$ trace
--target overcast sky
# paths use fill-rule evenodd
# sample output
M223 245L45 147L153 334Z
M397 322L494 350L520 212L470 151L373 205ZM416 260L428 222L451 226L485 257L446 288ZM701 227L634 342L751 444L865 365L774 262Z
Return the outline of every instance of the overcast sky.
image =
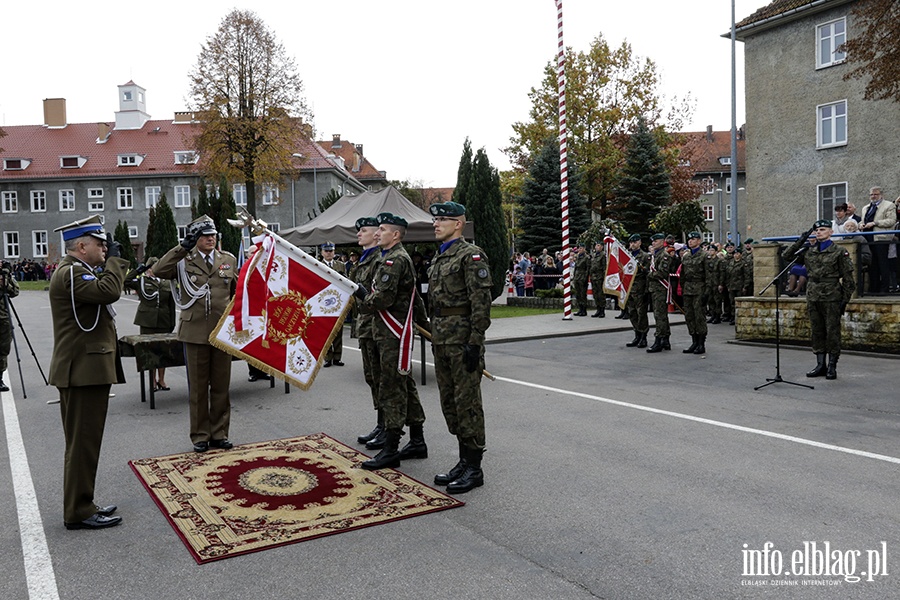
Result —
M147 89L147 109L153 119L167 119L187 106L188 77L203 43L232 8L251 8L273 31L297 63L320 140L339 133L345 141L364 145L365 156L391 179L406 179L432 187L453 187L463 143L468 135L475 149L484 147L493 165L502 170L510 166L500 149L508 144L512 123L528 119L528 89L539 86L546 63L554 62L558 40L555 0L342 0L338 2L257 0L250 5L162 0L145 3L98 0L82 2L51 0L44 2L4 2L0 48L5 59L0 87L0 125L30 125L43 123L42 99L66 97L69 123L112 121L118 107L117 86L132 80ZM730 0L564 0L564 42L577 51L588 51L591 41L601 33L613 47L628 39L636 55L656 61L665 98L693 96L697 110L688 130L731 129L730 40L720 36L731 29ZM737 125L743 124L743 47L737 42ZM738 22L770 0L735 0Z

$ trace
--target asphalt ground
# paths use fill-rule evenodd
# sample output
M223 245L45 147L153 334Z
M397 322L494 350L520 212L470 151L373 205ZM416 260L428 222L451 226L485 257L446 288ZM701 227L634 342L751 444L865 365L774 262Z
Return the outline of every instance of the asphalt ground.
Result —
M171 391L158 393L156 411L141 403L134 363L126 359L127 384L114 386L97 483L97 503L118 503L123 525L103 531L68 531L62 526L62 434L55 388L45 386L20 329L16 330L28 398L24 397L13 351L0 435L0 599L412 598L515 599L573 598L674 599L772 598L891 598L900 596L898 490L900 447L896 358L844 354L835 382L803 376L815 361L809 350L782 348L779 354L782 381L754 391L777 373L775 348L735 344L728 325L712 325L704 357L680 353L690 340L682 324L673 326L673 351L653 354L623 346L632 338L624 321L608 317L563 319L556 315L496 320L488 335L487 366L498 381L483 381L488 447L484 460L486 485L462 496L464 507L197 566L128 466L128 460L189 451L186 381L182 368L166 374ZM374 417L355 342L345 333L344 368L324 369L307 392L247 382L245 365L233 364L231 439L237 444L323 432L356 448L355 437L373 427ZM400 470L425 483L456 462L456 443L445 430L432 368L419 391L426 411L429 459L404 462ZM23 292L14 305L45 374L49 371L52 333L46 292ZM119 335L133 333L134 295L117 302ZM818 575L814 557L825 558L833 575ZM752 555L769 565L769 573L747 564ZM33 484L33 501L21 482ZM815 385L813 391L788 382Z

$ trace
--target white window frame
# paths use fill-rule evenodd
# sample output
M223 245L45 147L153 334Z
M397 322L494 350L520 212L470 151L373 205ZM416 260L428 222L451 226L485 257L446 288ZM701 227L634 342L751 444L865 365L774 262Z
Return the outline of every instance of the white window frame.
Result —
M122 167L136 167L141 165L143 159L143 156L136 154L121 154L117 156L117 166Z
M104 212L104 201L88 201L88 212Z
M709 231L704 231L706 232L702 232L702 241L706 243L712 243L715 241L715 237L714 233Z
M724 210L725 208L725 213L726 221L731 221L731 203L729 202L730 203L725 203Z
M8 170L13 171L23 170L27 169L30 165L32 161L28 159L14 158L10 158L8 159L4 159L4 170Z
M149 209L157 206L158 202L161 197L161 186L146 186L145 189L145 208Z
M280 230L280 223L267 223L268 229L274 233L278 233Z
M191 187L188 185L182 185L178 186L174 186L174 208L190 208L191 204Z
M727 194L731 194L732 188L732 181L731 177L727 177L725 180L724 193Z
M817 185L816 203L817 215L817 219L828 219L830 220L834 218L834 206L844 203L848 201L848 182L845 181L841 182L836 182L821 184ZM825 205L826 197L823 195L825 191L830 189L837 190L843 187L843 195L836 193L826 199L831 205L826 209Z
M84 166L88 158L78 155L67 155L65 156L60 156L60 168L66 169L70 169L75 168L79 169ZM77 164L73 165L68 165L64 164L67 159L76 159Z
M273 206L279 204L280 192L278 186L264 185L262 189L262 206Z
M134 206L134 199L133 188L129 187L121 187L117 189L117 206L119 210L132 210Z
M177 229L178 240L183 240L187 235L187 226L178 226Z
M90 188L87 190L88 194L88 198L91 199L104 198L104 188Z
M20 257L20 252L19 231L3 231L3 242L4 258L11 259Z
M848 112L847 99L819 105L816 108L816 132L817 148L822 149L843 146L847 145L848 133L849 129L848 124ZM832 141L826 143L823 140L823 132L827 126ZM843 125L843 140L836 141L839 134L841 134L840 127L841 122ZM836 110L839 106L843 108L843 115L838 115ZM829 117L823 115L827 108L830 113Z
M49 255L48 232L45 230L32 230L32 240L33 258L46 257Z
M707 223L715 220L715 207L712 205L702 205L702 209L704 214L704 219Z
M46 212L47 208L46 195L46 191L42 190L31 190L30 194L31 202L31 212Z
M128 226L128 232L129 238L134 239L138 238L139 234L139 230L137 226Z
M60 212L75 211L75 189L61 189L58 194L59 196L59 208Z
M246 184L233 184L233 198L236 206L247 206L247 195Z
M196 164L199 159L199 153L195 151L174 151L174 164L179 165Z
M18 213L18 196L16 191L4 191L0 193L0 204L3 204L1 209L2 213Z
M846 60L846 53L842 52L837 52L837 48L846 42L847 38L847 24L846 17L842 17L831 21L817 25L815 34L816 44L816 69L825 68L842 63ZM835 33L835 29L838 24L843 26L843 33ZM827 41L828 45L828 52L823 52L822 45Z

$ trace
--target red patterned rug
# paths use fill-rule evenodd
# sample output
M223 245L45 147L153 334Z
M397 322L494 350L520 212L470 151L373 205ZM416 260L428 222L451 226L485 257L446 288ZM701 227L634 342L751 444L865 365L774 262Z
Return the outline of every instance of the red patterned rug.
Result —
M368 457L321 433L306 436L237 446L229 451L212 450L202 454L192 452L156 458L133 460L129 464L198 563L203 563L460 506L464 503L392 469L369 472L358 467Z

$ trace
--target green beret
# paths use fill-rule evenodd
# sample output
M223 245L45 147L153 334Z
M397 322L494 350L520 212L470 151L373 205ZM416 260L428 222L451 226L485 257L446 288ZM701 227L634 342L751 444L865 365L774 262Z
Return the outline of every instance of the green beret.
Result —
M752 239L754 238L747 238L744 242L744 244L753 244L756 242Z
M689 238L687 239L702 239L702 237L700 233L695 231L694 232L690 232L687 237Z
M735 245L732 241L729 241L725 244L725 248L732 247L736 246Z
M378 227L379 223L377 217L362 217L356 220L355 226L357 231L364 227Z
M742 254L743 252L743 248L740 246L736 246L734 252L734 253L738 254Z
M633 234L628 238L628 242L642 241L641 240L641 238L640 234Z
M659 240L663 240L667 238L666 237L665 234L660 233L656 233L651 236L651 241Z
M820 219L814 223L813 228L815 229L823 227L832 228L832 221L830 220L824 219Z
M432 216L456 217L465 216L465 205L450 201L440 203L436 203L429 206L429 211Z
M408 227L408 222L403 218L397 215L394 215L390 213L380 213L377 218L379 224L387 224L396 226L400 226L406 228Z

